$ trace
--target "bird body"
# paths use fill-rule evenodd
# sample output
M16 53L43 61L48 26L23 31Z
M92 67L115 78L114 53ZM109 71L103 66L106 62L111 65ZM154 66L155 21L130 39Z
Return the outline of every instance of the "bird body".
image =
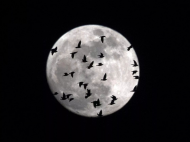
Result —
M82 62L88 62L86 59L86 58L85 54L82 60Z
M104 42L104 38L107 36L100 36L102 44Z
M99 58L103 58L104 57L103 53L99 53L101 54L97 56L99 56Z
M94 61L93 60L87 68L89 69L93 67L93 65Z
M66 100L67 98L64 92L63 93L63 97L62 95L61 100Z
M103 79L100 80L105 81L107 80L106 77L106 72L103 78Z
M132 67L134 67L138 66L136 61L134 60L133 59L134 63L135 64L130 64L134 66Z
M52 55L57 52L57 47L53 49L51 49L51 51Z
M136 74L136 73L139 71L136 70L132 71L132 75Z
M85 90L88 85L88 83L84 83L86 84L83 84L84 88Z
M57 95L59 93L55 92L54 95Z
M83 84L83 82L80 82L78 83L79 85L80 88Z
M98 63L97 67L98 66L102 66L103 64L102 63Z
M78 52L74 52L70 53L72 58L74 58L74 55Z
M114 99L110 101L112 102L108 105L112 105L116 103L114 103L115 100Z
M132 45L128 46L130 47L126 47L129 48L127 50L129 51L132 47Z
M100 117L104 115L102 115L102 111L101 109L99 113L96 114Z
M87 97L91 96L92 93L91 93L89 89L87 89L87 92L85 98L89 98Z
M81 42L80 40L77 47L74 48L81 48Z
M64 73L63 77L64 76L68 76L69 74L68 73Z
M114 100L117 100L119 98L115 98L117 97L113 95L110 97Z

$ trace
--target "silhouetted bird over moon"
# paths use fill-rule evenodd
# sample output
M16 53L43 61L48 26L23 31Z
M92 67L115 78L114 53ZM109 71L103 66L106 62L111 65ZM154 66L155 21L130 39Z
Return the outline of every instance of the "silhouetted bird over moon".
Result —
M136 91L140 75L140 66L134 46L122 35L113 29L99 25L85 25L71 29L70 29L57 40L52 47L49 47L49 55L46 64L46 75L49 86L53 96L64 108L77 115L88 117L103 117L111 114L119 110L123 107L129 107L126 105L133 95L140 92Z
M57 95L59 93L55 92L54 95Z
M51 51L52 55L57 52L57 47L53 49L51 49Z

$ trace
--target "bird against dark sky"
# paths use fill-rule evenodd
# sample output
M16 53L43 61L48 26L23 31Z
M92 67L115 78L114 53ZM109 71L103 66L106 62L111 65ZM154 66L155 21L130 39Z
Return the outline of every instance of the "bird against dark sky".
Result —
M99 56L99 58L103 58L104 57L103 53L99 53L101 54L97 56Z
M107 77L106 72L104 76L103 79L100 80L105 81L107 80L106 77L106 75Z
M74 55L78 52L74 52L70 53L72 58L74 58Z
M89 69L93 67L93 65L94 61L93 60L87 68Z
M79 85L80 88L83 84L83 82L80 82L78 83Z
M131 44L129 47L127 47L128 52L132 47L132 46Z
M103 64L102 63L98 63L97 67L98 66L102 66Z
M90 89L87 89L87 92L85 98L89 98L87 97L91 96L91 94L92 94Z
M81 42L80 40L77 47L74 48L81 48Z
M137 90L137 86L135 86L133 90L130 92L135 92Z
M102 111L101 109L99 113L96 114L100 117L104 115L102 115Z
M100 36L102 44L104 42L104 38L107 36Z
M57 95L59 93L55 92L54 95Z
M132 75L136 74L136 73L139 71L136 70L132 71Z
M139 76L134 76L133 75L134 79L139 79Z
M63 77L64 76L68 76L69 74L68 73L64 73Z
M117 100L119 98L115 98L117 97L113 95L110 97L114 100Z
M134 60L133 59L134 63L135 64L130 64L134 66L132 67L134 67L138 66L136 61Z
M86 84L83 84L85 90L87 88L88 84L89 83L85 83Z
M57 52L57 47L53 49L51 49L51 51L52 55Z
M70 72L69 75L70 73L73 78L75 72Z
M113 102L116 100L111 100L111 103L108 105L112 105L116 103Z
M86 59L86 58L85 54L82 60L82 62L88 62Z

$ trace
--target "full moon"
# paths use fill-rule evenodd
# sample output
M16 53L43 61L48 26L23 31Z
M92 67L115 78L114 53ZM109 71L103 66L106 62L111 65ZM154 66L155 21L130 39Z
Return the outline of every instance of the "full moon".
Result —
M84 25L73 29L62 35L55 43L49 53L46 66L46 75L49 86L56 100L63 106L70 111L76 114L87 117L96 117L109 115L119 110L126 105L136 91L139 79L139 62L133 46L125 37L113 29L99 25Z

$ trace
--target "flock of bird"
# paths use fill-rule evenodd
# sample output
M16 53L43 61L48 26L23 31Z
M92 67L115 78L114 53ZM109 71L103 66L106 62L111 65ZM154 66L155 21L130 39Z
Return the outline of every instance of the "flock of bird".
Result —
M89 89L87 89L88 83L80 82L78 82L80 88L83 84L83 86L86 91L87 88L86 96L85 94L85 99L86 99L92 95L91 90ZM63 91L63 97L62 95L61 100L69 100L69 102L75 99L69 97L73 94L65 94ZM101 104L99 99L96 100L90 103L92 103L95 109L97 106L101 106ZM111 97L112 99L109 105L114 105L116 100L117 100L116 96L112 95ZM69 73L64 73L63 77L64 76L68 76L71 75L72 79L73 77L75 72L73 71ZM93 61L86 67L89 69L91 69L93 66L94 61ZM57 52L57 47L53 49L51 49L51 51L52 55ZM84 63L88 62L85 55L84 56L82 60L83 64ZM107 78L106 72L101 80L104 81L108 80L107 79L106 76ZM71 55L72 60L77 52L78 53L77 51L76 51L71 53L70 53ZM138 66L137 62L134 60L133 59L134 63L135 64L130 64L134 67ZM102 44L104 42L104 38L107 36L100 36ZM97 116L104 116L102 115L102 111L101 109L99 113L97 113ZM80 40L77 47L74 48L81 48L81 42ZM132 70L132 75L136 74L139 71L135 70L133 72ZM100 53L99 58L103 58L104 57L103 53ZM130 92L135 92L137 88L137 86L135 86L133 90ZM132 45L128 47L127 48L128 52L132 47ZM139 79L139 76L134 76L133 75L134 79ZM95 66L100 66L104 65L101 63L99 63ZM59 93L55 92L54 95L56 95Z

